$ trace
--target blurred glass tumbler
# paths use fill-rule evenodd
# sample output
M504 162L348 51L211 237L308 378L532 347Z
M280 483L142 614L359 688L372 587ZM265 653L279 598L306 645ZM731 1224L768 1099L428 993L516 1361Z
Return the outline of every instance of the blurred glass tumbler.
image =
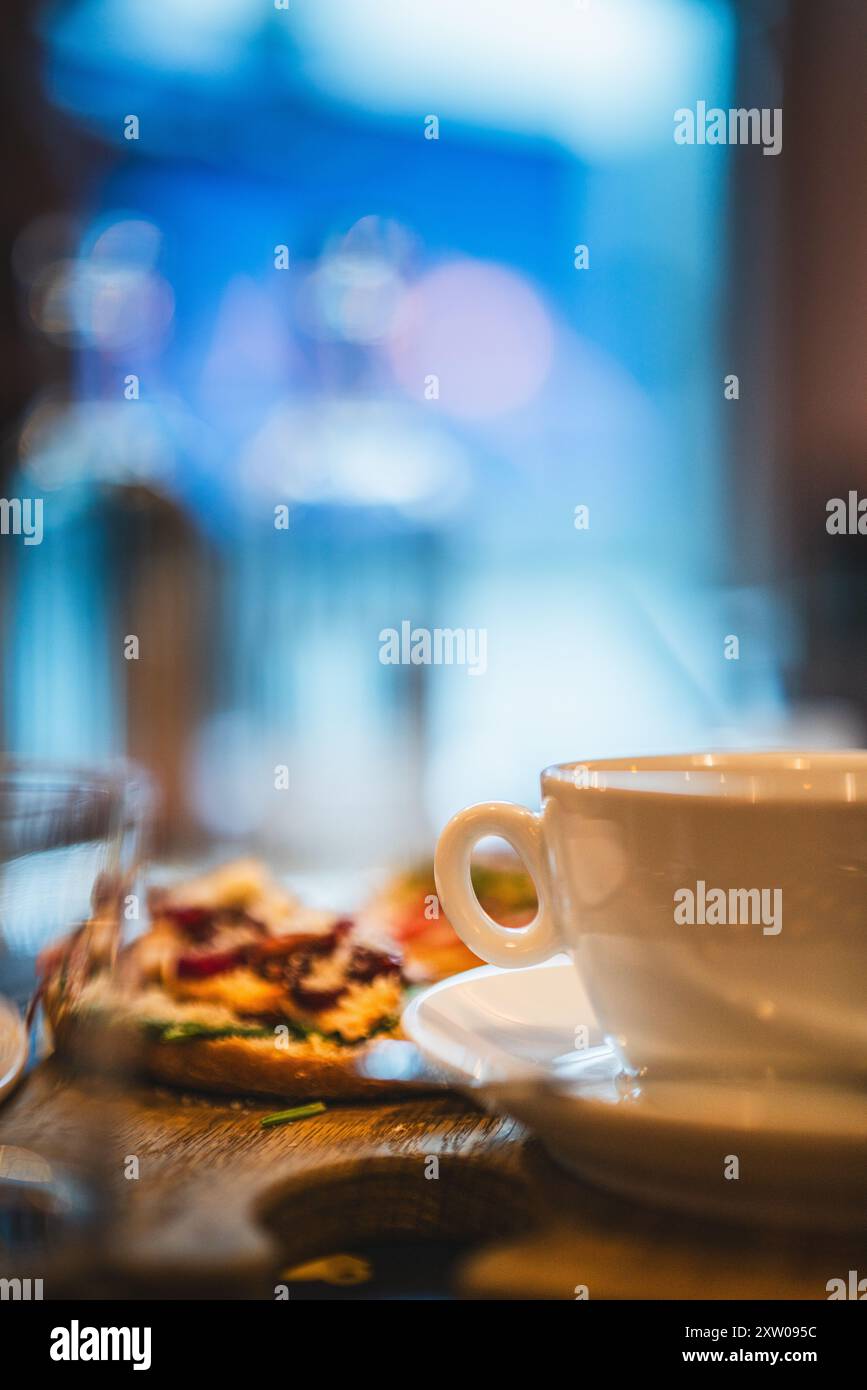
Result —
M94 896L121 895L131 891L139 862L151 796L145 777L127 763L92 771L4 759L0 761L0 994L23 1010L37 985L36 962L40 950L90 917ZM106 1143L112 1120L111 1102L102 1096L85 1104L80 1096L72 1113L58 1114L43 1138L47 1153L0 1143L0 1274L15 1281L16 1297L37 1299L100 1291L101 1247L114 1215L110 1168L111 1145Z
M90 770L0 758L0 993L24 1007L36 984L36 958L43 947L89 917L93 891L98 884L113 884L118 892L130 888L139 862L151 796L147 779L128 762Z

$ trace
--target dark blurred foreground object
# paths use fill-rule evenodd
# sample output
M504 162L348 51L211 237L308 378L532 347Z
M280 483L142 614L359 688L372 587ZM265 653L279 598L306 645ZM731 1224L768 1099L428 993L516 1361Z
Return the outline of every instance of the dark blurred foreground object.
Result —
M92 1180L70 1167L48 1159L31 1149L5 1144L0 1147L0 1275L6 1280L4 1298L20 1301L39 1301L51 1297L72 1296L83 1293L83 1281L96 1272L98 1249L105 1218L105 1204Z

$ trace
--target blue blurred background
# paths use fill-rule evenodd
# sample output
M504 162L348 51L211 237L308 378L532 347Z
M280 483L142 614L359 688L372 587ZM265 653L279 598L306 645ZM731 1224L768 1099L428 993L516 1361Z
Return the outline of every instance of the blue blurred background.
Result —
M15 228L10 261L30 366L5 493L45 498L45 539L4 559L3 742L17 753L94 762L127 751L151 769L163 791L162 847L202 841L252 843L284 862L386 862L428 849L446 816L473 798L535 799L537 770L554 760L726 745L860 742L857 703L792 683L806 640L795 595L773 572L782 518L766 473L776 403L765 349L785 154L673 143L672 112L703 99L720 106L781 104L785 4L745 9L727 0L441 0L437 1L275 0L68 0L28 12L17 35L38 89L23 116L42 183ZM415 626L486 629L488 669L381 664L379 633L407 619ZM739 371L749 403L725 399L724 376ZM288 768L288 790L275 788L275 767ZM725 659L729 636L739 637L739 660ZM139 638L138 659L125 659L128 636Z

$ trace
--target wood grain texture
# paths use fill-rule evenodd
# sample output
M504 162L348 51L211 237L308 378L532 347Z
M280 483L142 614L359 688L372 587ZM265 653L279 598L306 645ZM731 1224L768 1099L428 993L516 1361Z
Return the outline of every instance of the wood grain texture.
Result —
M38 1068L0 1113L0 1143L24 1146L87 1170L113 1207L105 1244L88 1253L88 1263L101 1272L76 1292L115 1296L240 1296L272 1298L283 1267L353 1248L368 1241L457 1239L475 1246L460 1273L460 1292L469 1297L573 1299L576 1286L586 1285L591 1298L825 1298L827 1279L865 1265L863 1235L833 1239L713 1225L641 1207L583 1185L559 1170L514 1120L483 1115L463 1096L448 1094L332 1108L312 1119L266 1131L259 1125L268 1103L186 1096L159 1089L70 1076L49 1060ZM138 1160L138 1179L123 1178L131 1156ZM439 1160L439 1177L425 1176L432 1156Z

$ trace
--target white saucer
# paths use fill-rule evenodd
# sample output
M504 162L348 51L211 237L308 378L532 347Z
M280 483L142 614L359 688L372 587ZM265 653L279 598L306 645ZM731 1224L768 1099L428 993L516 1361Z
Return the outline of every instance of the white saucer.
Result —
M624 1083L611 1050L603 1043L575 969L561 957L541 966L507 971L488 966L446 980L417 995L404 1013L403 1029L429 1061L460 1085L479 1088L478 1099L486 1109L509 1112L535 1131L551 1155L578 1176L629 1198L734 1222L763 1222L841 1230L867 1226L867 1096L863 1092L795 1083L728 1084L691 1080ZM575 1051L575 1027L589 1024L588 1048Z
M4 998L0 997L0 1101L16 1086L24 1071L28 1055L28 1036L24 1020L16 1007Z

